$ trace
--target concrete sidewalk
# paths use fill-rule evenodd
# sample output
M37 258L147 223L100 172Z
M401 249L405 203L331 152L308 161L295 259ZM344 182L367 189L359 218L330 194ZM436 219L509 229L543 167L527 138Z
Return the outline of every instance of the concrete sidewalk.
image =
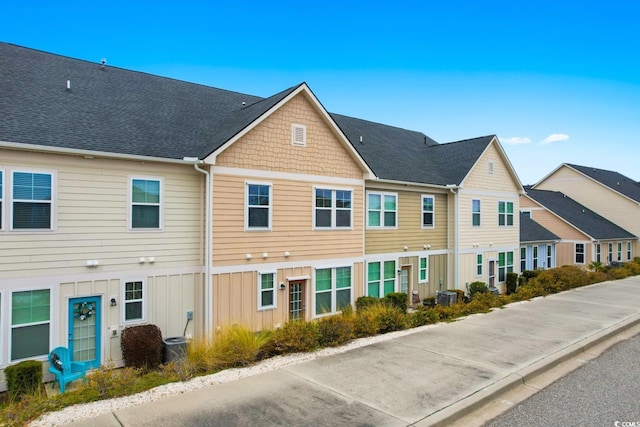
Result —
M332 426L350 425L405 426L448 425L503 393L579 354L630 327L640 324L640 276L617 281L599 284L508 306L486 314L476 315L448 324L439 324L409 335L232 382L208 387L197 391L126 409L74 424L78 426L235 426L239 425Z

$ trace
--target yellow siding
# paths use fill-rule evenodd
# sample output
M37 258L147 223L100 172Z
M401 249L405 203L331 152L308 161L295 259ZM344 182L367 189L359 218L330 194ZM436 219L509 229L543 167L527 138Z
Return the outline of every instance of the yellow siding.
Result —
M464 189L479 189L485 191L495 191L517 193L520 191L519 185L510 172L508 164L504 160L494 142L492 143L483 154L463 182ZM489 162L493 162L493 173L489 173Z
M519 242L519 198L517 192L510 195L476 194L467 194L462 189L459 198L459 210L460 214L459 219L460 226L459 239L459 244L461 248L470 248L475 246L480 247L512 245L518 246ZM498 226L498 203L501 201L513 203L513 226ZM481 223L480 227L476 227L472 226L472 199L477 199L481 201Z

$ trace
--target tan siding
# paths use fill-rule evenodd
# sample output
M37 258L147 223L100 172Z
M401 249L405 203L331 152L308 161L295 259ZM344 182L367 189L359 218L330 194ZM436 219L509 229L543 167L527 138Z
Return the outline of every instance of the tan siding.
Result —
M240 140L236 142L219 155L216 161L216 165L238 168L284 172L359 179L363 177L363 171L330 126L326 122L325 118L318 113L306 94L301 93L292 99L259 124ZM305 147L294 147L291 142L291 127L293 123L306 125L307 143Z
M485 191L494 191L518 193L520 189L509 170L509 166L503 159L499 151L493 142L487 149L465 179L463 185L465 189L479 189ZM493 174L489 174L489 162L493 162L494 168Z
M476 243L479 247L512 245L519 245L519 198L516 192L508 197L493 195L471 195L462 193L459 197L460 227L459 236L461 248L471 248ZM514 222L513 226L498 226L498 204L500 201L513 202L514 210L513 218ZM476 227L472 226L472 199L479 199L481 202L481 223L480 227Z

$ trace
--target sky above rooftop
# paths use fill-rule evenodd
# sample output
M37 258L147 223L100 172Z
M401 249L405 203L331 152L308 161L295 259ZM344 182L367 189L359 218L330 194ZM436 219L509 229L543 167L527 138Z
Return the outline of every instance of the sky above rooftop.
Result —
M303 2L205 1L157 2L112 0L108 2L7 0L0 3L0 41L99 63L102 57L115 66L265 97L305 81L328 111L422 132L441 143L496 133L523 184L534 184L563 162L613 170L640 181L640 142L640 3L627 0L557 1L459 1L351 2L345 1Z

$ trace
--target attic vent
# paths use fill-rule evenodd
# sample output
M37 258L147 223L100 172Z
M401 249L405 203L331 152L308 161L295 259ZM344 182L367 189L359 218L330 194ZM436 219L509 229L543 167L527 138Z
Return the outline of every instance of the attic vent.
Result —
M306 126L298 124L292 124L292 145L296 146L300 146L302 147L306 146Z
M494 173L494 163L493 161L489 161L488 164L488 173L491 175L495 174Z

